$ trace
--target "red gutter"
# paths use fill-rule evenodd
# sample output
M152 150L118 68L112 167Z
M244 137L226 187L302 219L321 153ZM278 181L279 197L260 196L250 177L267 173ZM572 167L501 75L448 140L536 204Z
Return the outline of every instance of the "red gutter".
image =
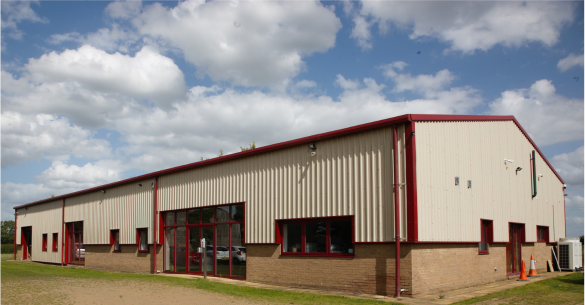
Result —
M62 255L62 259L61 266L65 265L64 264L64 242L65 238L63 229L64 227L64 212L65 204L65 200L63 197L62 204L62 245L61 249Z
M154 253L153 274L157 274L157 268L156 270L157 264L157 233L157 212L158 214L157 205L157 177L155 177L154 182L154 211L153 217L154 221L153 228L153 237Z
M396 260L395 258L396 268L396 297L400 299L400 291L401 293L400 284L400 226L399 193L400 185L398 179L398 171L397 167L398 165L397 142L397 128L396 124L393 128L393 158L394 168L393 166L394 174L394 193L395 215L395 244L396 242L395 250Z
M15 208L15 218L14 235L14 260L16 260L16 256L17 250L16 251L17 237L17 211Z

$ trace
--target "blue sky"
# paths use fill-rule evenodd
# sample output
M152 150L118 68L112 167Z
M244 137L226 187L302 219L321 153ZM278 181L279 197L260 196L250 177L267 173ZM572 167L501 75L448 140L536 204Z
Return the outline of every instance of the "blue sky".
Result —
M392 2L352 1L252 2L232 1L138 2L74 1L2 2L2 219L13 219L13 206L191 162L218 155L219 148L230 154L254 141L260 146L408 113L475 114L515 115L568 185L566 201L568 236L583 235L583 137L584 131L583 2Z

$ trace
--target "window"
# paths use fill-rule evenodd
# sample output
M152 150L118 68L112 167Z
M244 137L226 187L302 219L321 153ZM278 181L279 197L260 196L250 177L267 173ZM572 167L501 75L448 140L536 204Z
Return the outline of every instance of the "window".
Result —
M549 240L549 228L546 226L537 226L537 242L548 242Z
M279 221L278 227L280 231L280 238L282 242L282 246L281 255L300 256L354 256L353 245L353 220L349 217L313 219L287 221Z
M483 220L482 218L481 223L481 241L479 244L479 254L489 254L489 250L488 243L493 242L493 232L492 221L490 220Z
M48 237L46 233L45 233L43 234L42 235L42 251L47 251L47 239Z
M110 239L110 244L113 245L113 252L121 252L121 247L119 241L119 230L117 229L113 230L111 230Z
M58 250L58 233L53 233L52 238L53 243L52 244L52 250L53 252L57 252Z
M138 252L147 252L149 251L148 244L147 232L147 228L140 228L142 229L137 229L137 236Z

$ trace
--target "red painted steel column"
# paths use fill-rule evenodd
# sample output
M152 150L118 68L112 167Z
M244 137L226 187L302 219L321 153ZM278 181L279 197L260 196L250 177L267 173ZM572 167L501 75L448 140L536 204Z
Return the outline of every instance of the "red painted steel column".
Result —
M155 177L154 182L154 213L153 217L154 221L153 230L153 239L154 253L153 274L157 274L157 237L156 239L157 233L157 216L158 212L157 207L157 177Z
M398 153L397 140L397 127L395 124L393 127L393 159L394 167L393 165L394 175L394 192L395 214L395 245L396 259L395 257L396 265L395 269L396 275L396 297L399 298L401 293L400 282L400 220L399 197L399 193L400 185L398 181L398 158L397 151Z
M65 238L64 233L64 214L65 202L65 198L63 198L62 201L62 247L61 245L62 259L61 266L65 265L64 264L64 253L65 247L64 249L65 241L64 243Z
M567 237L566 222L566 211L565 194L565 189L563 185L563 195L564 211L564 215L565 231L565 238Z
M17 236L17 211L15 208L15 218L14 235L14 260L16 260L16 256L17 250L16 252Z

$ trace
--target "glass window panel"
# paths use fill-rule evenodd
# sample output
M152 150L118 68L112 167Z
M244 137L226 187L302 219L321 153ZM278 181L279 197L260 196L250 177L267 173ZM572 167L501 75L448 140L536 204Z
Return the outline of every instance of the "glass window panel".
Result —
M84 223L80 222L75 222L74 225L74 231L81 231L83 230L83 226L82 224Z
M302 241L301 237L302 233L301 228L301 223L292 224L285 224L283 227L284 234L283 243L283 252L291 252L295 253L302 252L302 247L301 243Z
M175 228L166 228L165 231L165 237L164 241L165 249L165 271L175 272L174 271L175 252L174 241L174 236Z
M186 240L186 227L177 227L176 246L176 272L185 273L186 271L186 261L187 257Z
M167 212L166 215L165 222L165 226L174 226L175 224L175 212Z
M305 253L326 253L326 226L325 222L314 222L312 223L305 223Z
M231 269L233 277L246 277L246 249L244 245L244 224L231 224L231 248L232 262Z
M148 246L147 241L148 243L147 234L147 230L145 229L140 229L139 232L139 242L140 242L139 246L139 250L142 251L146 251L148 250Z
M479 251L487 251L487 226L485 222L482 222L482 226L481 230L482 230L481 234L482 242L479 243Z
M222 206L216 208L216 218L218 223L224 223L229 222L229 206Z
M193 209L188 212L188 223L191 224L199 224L200 222L200 218L201 210L199 209Z
M206 259L204 263L204 267L206 268L206 272L209 274L214 274L214 245L213 228L211 227L205 227L201 229L202 235L202 239L203 237L206 241L206 247L204 250L206 253Z
M215 215L215 208L203 208L202 211L202 223L214 223Z
M200 264L201 254L197 251L200 246L200 242L199 233L200 227L189 228L189 255L188 266L189 272L200 272Z
M177 226L187 225L186 224L186 211L177 211L176 214L176 218Z
M244 205L242 204L238 204L236 205L232 205L231 208L231 221L234 222L244 222Z
M119 242L119 231L113 231L114 245L114 251L120 251L121 248Z
M217 271L217 275L222 276L229 276L230 249L229 248L229 224L216 225L216 249ZM228 214L225 214L226 218L227 218ZM219 208L218 213L219 215Z
M352 232L352 226L350 221L336 221L334 222L330 222L330 253L353 253Z

